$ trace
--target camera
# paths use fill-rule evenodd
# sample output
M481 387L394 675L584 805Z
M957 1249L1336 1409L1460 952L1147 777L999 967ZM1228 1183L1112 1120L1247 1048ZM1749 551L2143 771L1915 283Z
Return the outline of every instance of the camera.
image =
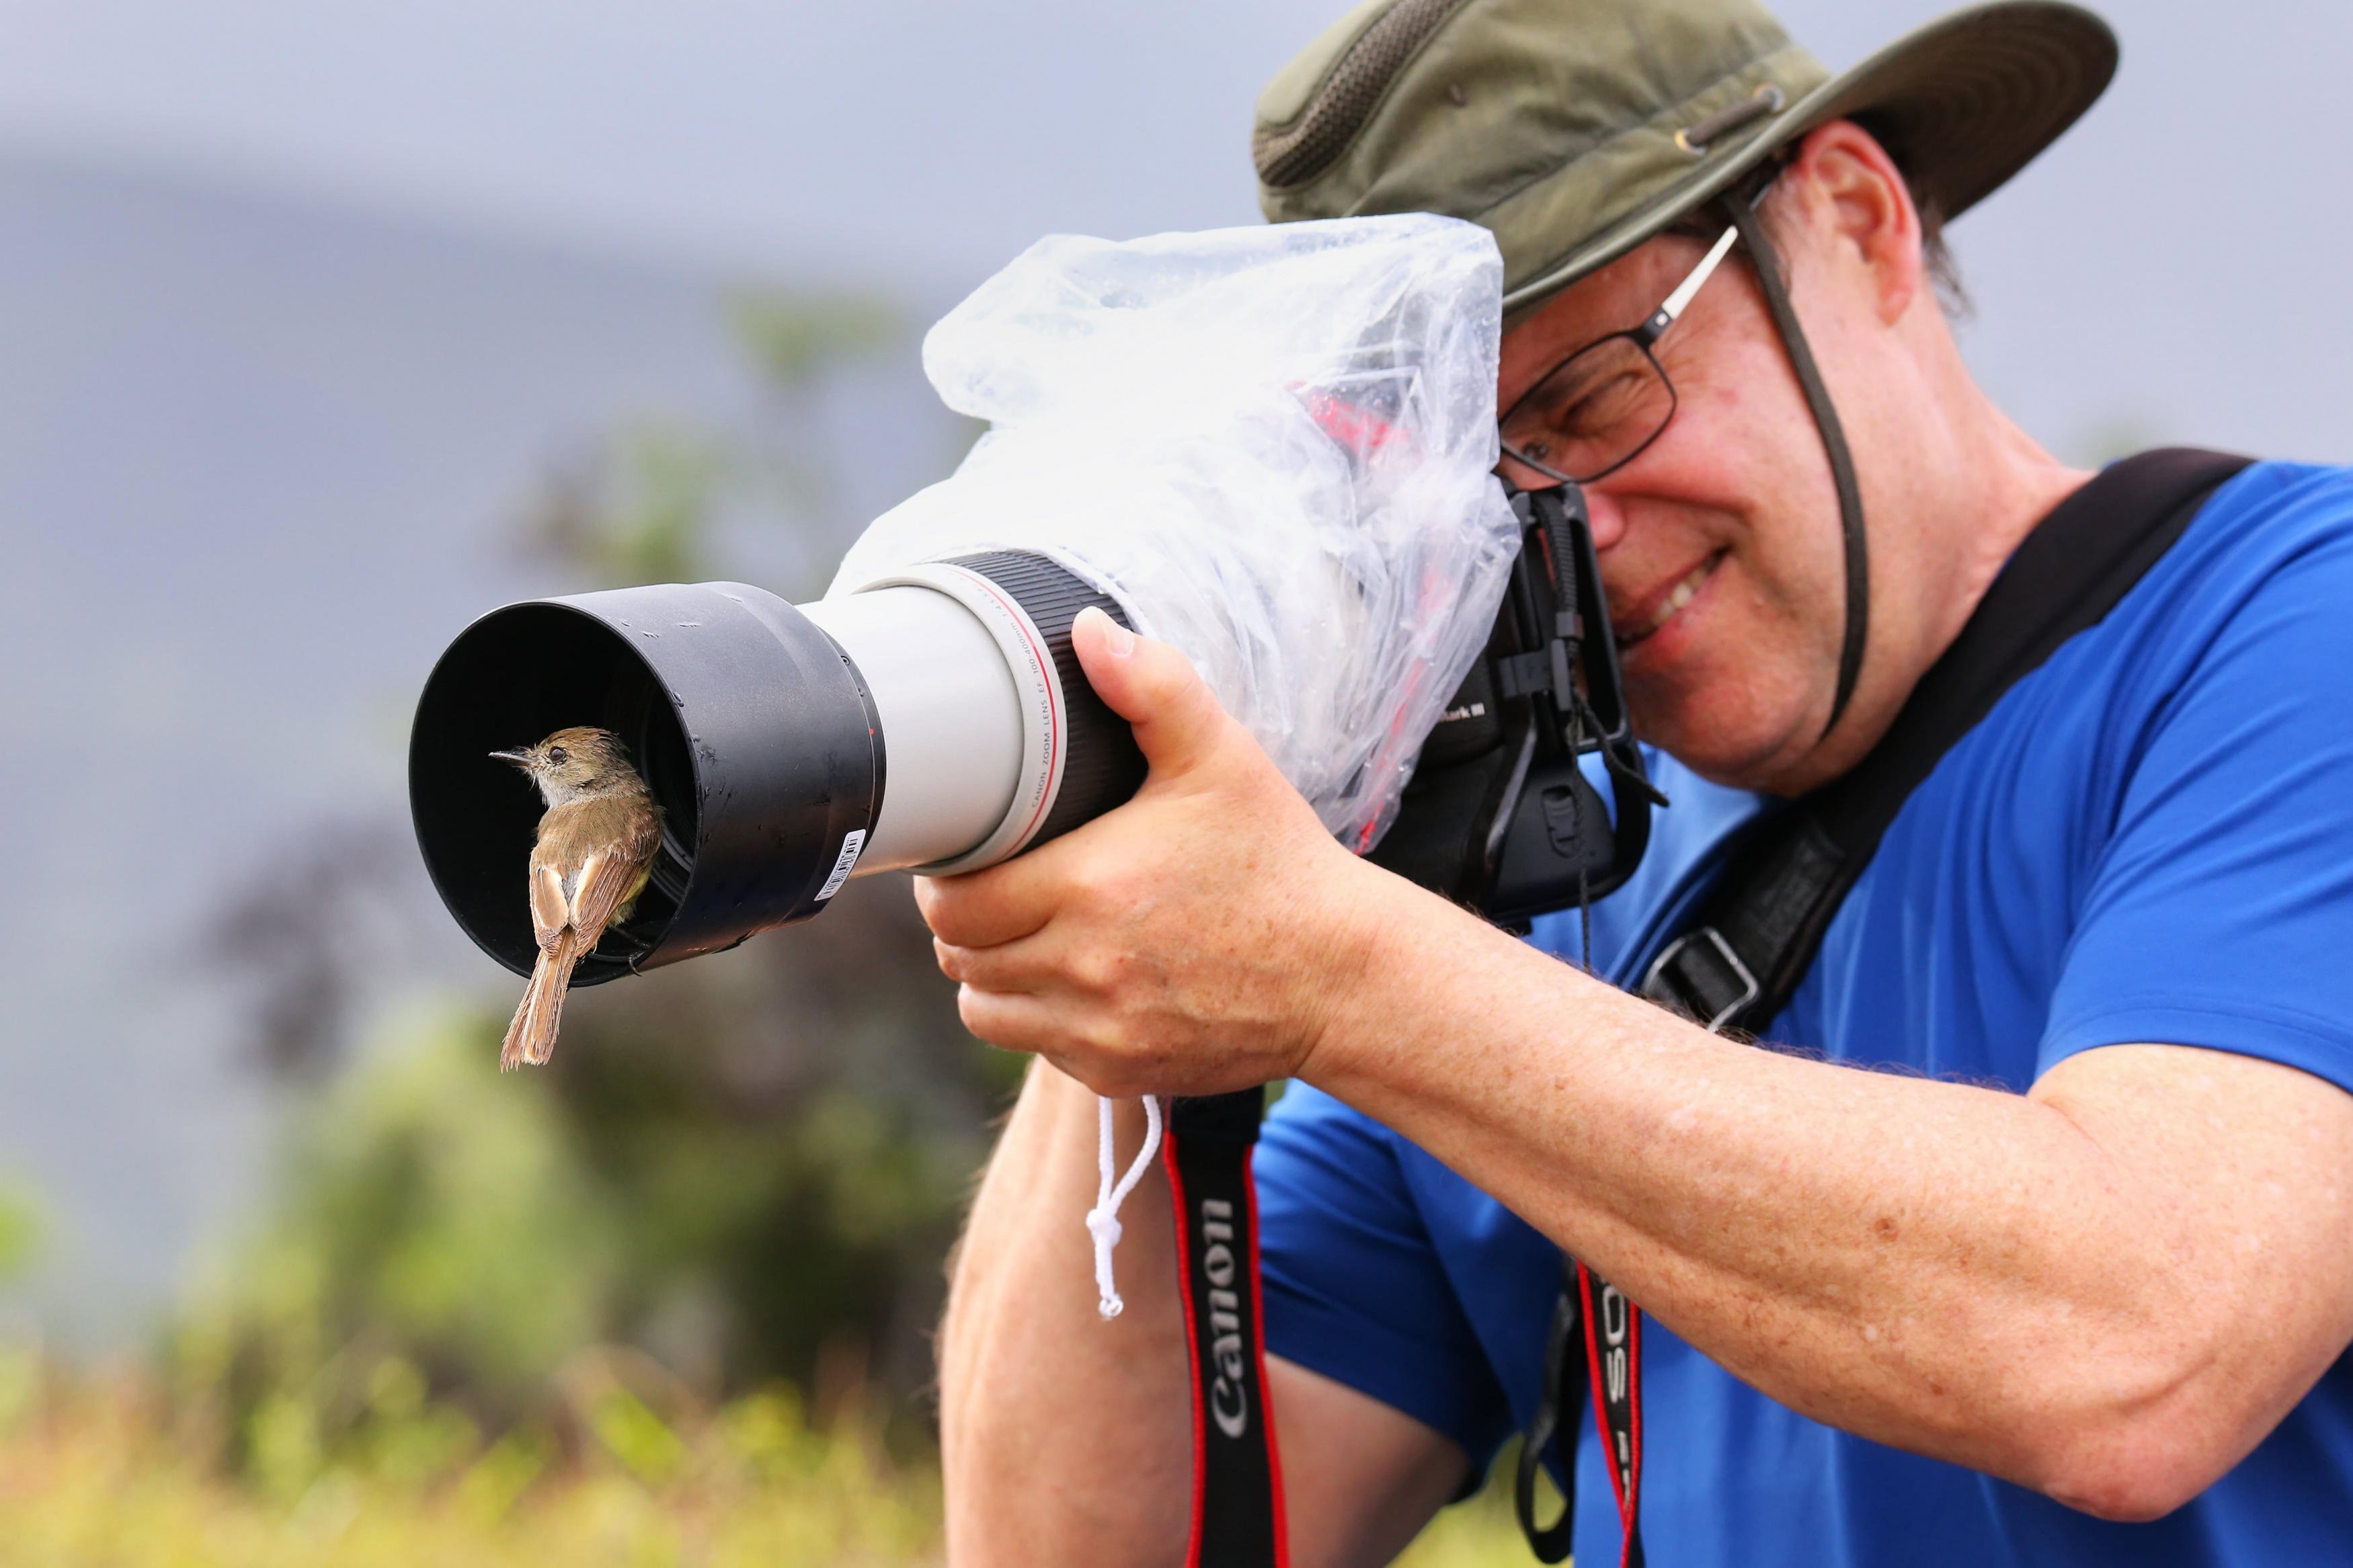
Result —
M1179 648L1342 843L1505 925L1603 894L1629 875L1647 841L1651 795L1630 731L1582 498L1574 488L1512 494L1494 475L1503 262L1486 229L1427 213L1110 240L1049 236L985 282L925 335L923 368L946 405L988 425L955 472L875 519L847 552L824 598L797 605L746 583L652 585L511 604L468 626L436 664L418 701L408 764L413 816L431 879L463 929L504 965L527 973L537 952L523 883L539 805L492 753L578 724L618 734L661 808L662 839L645 890L574 972L588 984L733 946L756 931L817 916L851 877L903 868L935 875L976 870L1047 842L1128 800L1146 772L1128 726L1097 700L1071 652L1071 624L1089 606Z
M1127 725L1095 698L1071 648L1071 625L1090 605L1132 624L1123 604L1045 552L998 549L900 568L850 592L797 606L749 584L660 584L528 601L490 612L456 638L426 681L412 732L408 782L418 843L438 891L468 935L510 970L527 974L537 951L521 879L538 819L538 803L491 753L574 724L598 724L624 739L662 811L662 844L637 910L578 964L574 984L588 985L738 944L757 931L816 916L850 877L902 868L944 875L989 866L1055 837L1132 797L1145 771ZM1486 645L1423 746L1396 820L1369 858L1506 925L1607 892L1630 874L1647 839L1651 792L1632 740L1582 500L1573 488L1511 496L1522 541Z
M1367 858L1518 931L1536 915L1598 899L1625 882L1648 846L1651 807L1667 803L1647 778L1624 699L1616 647L1581 491L1567 486L1512 495L1523 537L1488 643L1423 744L1398 818ZM1589 757L1609 800L1587 770Z

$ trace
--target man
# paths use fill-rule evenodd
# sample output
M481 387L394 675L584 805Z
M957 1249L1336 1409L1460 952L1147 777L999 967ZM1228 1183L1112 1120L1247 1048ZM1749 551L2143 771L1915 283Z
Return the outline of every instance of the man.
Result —
M1039 1058L981 1189L957 1263L941 1355L952 1554L960 1564L1181 1562L1192 1457L1180 1309L1159 1177L1127 1209L1121 1319L1097 1321L1082 1226L1095 1180L1091 1095L1207 1094L1289 1078L1259 1152L1271 1384L1295 1564L1386 1562L1535 1406L1564 1249L1646 1310L1644 1535L1653 1564L2353 1561L2353 478L2265 463L2227 480L2115 608L2009 689L1903 805L1768 1038L1794 1051L1737 1044L1579 970L1573 918L1521 942L1342 850L1173 651L1090 619L1077 639L1093 684L1134 725L1152 773L1135 802L1037 853L918 893L975 1033ZM1269 88L1256 150L1271 216L1436 209L1488 224L1505 254L1504 476L1524 486L1582 479L1637 720L1672 799L1641 873L1594 912L1596 969L1633 982L1761 799L1812 791L1864 759L2035 525L2093 480L2039 450L1970 381L1936 299L1934 228L2021 167L2098 93L2114 57L2104 27L2060 5L1986 6L1921 31L1834 82L1746 0L1379 0L1347 17ZM1650 320L1730 227L1738 241L1647 351L1672 394L1664 419L1629 449L1590 450L1591 409L1644 384L1581 376L1579 354ZM1620 1535L1589 1416L1577 1415L1577 1561L1614 1560Z

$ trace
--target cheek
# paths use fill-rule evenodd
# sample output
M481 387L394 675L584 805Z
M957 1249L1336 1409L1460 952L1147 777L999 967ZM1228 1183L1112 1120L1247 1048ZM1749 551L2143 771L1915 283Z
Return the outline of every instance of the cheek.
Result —
M1662 746L1707 776L1738 783L1740 773L1775 759L1823 708L1835 679L1841 598L1834 574L1826 594L1807 552L1792 543L1788 527L1767 517L1745 519L1725 559L1704 589L1684 638L1645 659L1639 647L1626 666L1628 694L1642 737Z
M1706 378L1680 390L1675 423L1687 428L1695 458L1738 487L1745 502L1752 505L1788 481L1789 456L1811 432L1810 423L1793 424L1780 387L1767 378L1771 366L1749 364L1744 355L1729 363L1710 366Z
M1785 366L1734 362L1695 390L1677 416L1691 415L1687 427L1668 434L1686 437L1676 453L1696 498L1738 521L1730 542L1751 601L1759 612L1788 611L1809 620L1826 608L1833 619L1839 615L1842 563L1836 491L1822 444Z
M1622 568L1632 580L1649 583L1708 545L1725 551L1683 637L1662 637L1647 658L1636 649L1626 668L1629 695L1643 734L1712 776L1727 777L1772 757L1825 709L1833 686L1843 620L1843 565L1835 491L1820 438L1778 345L1743 344L1722 333L1680 390L1676 419L1641 464L1628 470L1621 513Z

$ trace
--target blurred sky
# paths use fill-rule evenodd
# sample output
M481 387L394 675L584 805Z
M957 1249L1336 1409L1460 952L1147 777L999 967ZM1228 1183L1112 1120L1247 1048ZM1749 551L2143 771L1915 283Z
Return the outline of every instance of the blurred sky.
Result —
M272 832L330 810L396 804L406 707L438 647L480 608L550 584L501 532L549 462L619 418L745 422L757 396L720 312L721 287L744 278L878 286L928 317L1044 231L1131 234L1256 221L1246 137L1257 87L1338 11L1326 1L748 4L729 0L8 0L0 68L0 810L35 828L0 924L0 1164L40 1182L59 1218L52 1307L99 1337L128 1331L247 1190L269 1140L263 1103L229 1061L228 1015L184 946L212 888L262 860ZM2353 8L2122 0L2105 8L2126 41L2119 82L2077 130L1952 234L1979 311L1963 341L1987 384L2041 437L2077 459L2160 438L2334 458L2351 446L2337 360L2353 347L2353 295L2337 281L2353 228L2340 110ZM851 511L876 510L938 466L910 341L828 406ZM1800 0L1779 8L1794 32L1836 68L1942 8L1918 0Z
M1061 0L984 6L887 0L844 5L682 0L417 0L398 5L290 0L12 0L0 70L0 138L16 145L303 194L325 201L710 272L847 270L929 297L959 292L1045 229L1121 235L1254 219L1245 142L1250 100L1270 72L1337 13L1328 0L1201 0L1187 7ZM2117 0L2107 11L2126 41L2121 79L2102 105L2021 184L1956 232L1986 308L1973 342L1990 376L2052 441L2116 418L2301 451L2327 448L2337 426L2298 403L2316 345L2343 342L2353 303L2313 283L2352 235L2336 106L2353 47L2353 9L2255 0L2220 8L2186 0ZM1837 67L1943 8L1928 0L1799 0L1780 9L1794 32Z

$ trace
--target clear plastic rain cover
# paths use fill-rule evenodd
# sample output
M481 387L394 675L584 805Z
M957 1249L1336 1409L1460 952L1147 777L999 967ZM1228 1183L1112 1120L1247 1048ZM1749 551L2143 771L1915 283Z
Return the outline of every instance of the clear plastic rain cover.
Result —
M1421 742L1486 638L1519 538L1492 469L1498 457L1494 406L1502 263L1486 230L1451 218L1409 215L1162 235L1125 243L1054 236L1033 246L932 328L923 349L926 374L950 407L992 425L958 469L875 521L845 558L828 594L839 596L913 563L1002 547L1042 552L1117 599L1139 630L1181 648L1338 837L1361 853L1388 826Z

